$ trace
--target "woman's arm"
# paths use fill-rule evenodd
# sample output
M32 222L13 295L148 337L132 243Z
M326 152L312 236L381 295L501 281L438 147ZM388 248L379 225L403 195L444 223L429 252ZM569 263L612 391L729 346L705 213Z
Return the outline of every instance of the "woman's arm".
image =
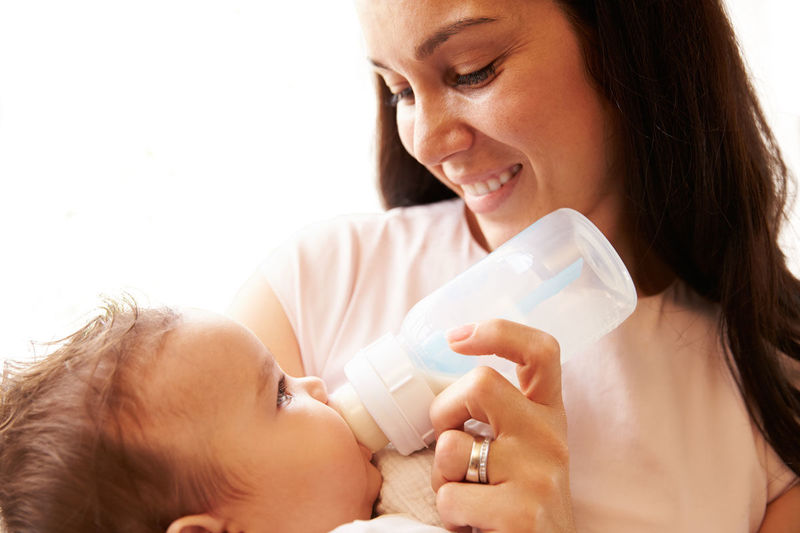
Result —
M296 336L283 308L274 292L264 276L257 272L244 284L235 297L228 309L228 315L248 327L262 342L270 350L284 372L297 377L306 375L304 369Z
M800 533L800 485L799 483L768 505L764 519L758 533Z

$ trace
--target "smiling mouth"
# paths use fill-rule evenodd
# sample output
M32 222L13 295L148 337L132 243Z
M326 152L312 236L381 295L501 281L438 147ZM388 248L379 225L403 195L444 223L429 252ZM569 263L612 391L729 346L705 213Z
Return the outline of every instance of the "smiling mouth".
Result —
M509 181L518 174L522 167L521 163L516 165L502 172L497 176L484 181L461 185L464 192L472 196L480 197L496 191L503 187Z

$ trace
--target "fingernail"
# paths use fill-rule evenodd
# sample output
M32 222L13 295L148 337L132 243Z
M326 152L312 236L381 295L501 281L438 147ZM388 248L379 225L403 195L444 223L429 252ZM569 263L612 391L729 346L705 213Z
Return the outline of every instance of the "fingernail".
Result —
M456 342L464 340L471 336L476 328L476 324L473 323L460 326L453 328L447 331L445 335L448 342Z

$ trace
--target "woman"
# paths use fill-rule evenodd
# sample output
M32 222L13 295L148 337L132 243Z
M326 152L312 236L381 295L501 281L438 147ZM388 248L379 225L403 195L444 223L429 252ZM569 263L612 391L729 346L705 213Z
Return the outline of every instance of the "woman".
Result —
M632 318L596 346L557 369L557 349L543 334L502 321L482 324L454 337L454 347L467 353L492 353L543 361L539 384L523 396L487 372L478 371L438 399L431 416L441 432L433 475L439 512L447 526L474 525L488 530L609 531L786 531L800 523L800 393L789 377L800 356L800 282L790 274L776 240L784 214L788 173L749 83L728 21L719 0L652 2L555 0L447 1L358 0L358 9L380 94L378 151L381 195L391 211L380 217L347 218L309 231L277 255L243 289L232 312L266 341L287 372L319 374L334 388L342 381L341 366L350 355L385 331L395 329L411 304L549 211L565 206L580 210L604 232L623 258L637 286L640 302ZM497 436L488 458L490 487L462 483L473 439L456 429L467 415L492 421Z

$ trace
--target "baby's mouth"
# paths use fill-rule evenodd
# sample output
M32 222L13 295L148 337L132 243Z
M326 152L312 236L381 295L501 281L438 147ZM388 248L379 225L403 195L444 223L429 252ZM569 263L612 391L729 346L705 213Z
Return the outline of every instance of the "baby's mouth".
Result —
M358 445L362 453L367 461L371 461L373 454L368 447L367 447L359 442Z
M462 188L465 193L472 196L480 197L500 189L509 181L518 174L522 167L522 164L517 164L512 167L500 173L500 174L485 181L478 182L462 185Z

